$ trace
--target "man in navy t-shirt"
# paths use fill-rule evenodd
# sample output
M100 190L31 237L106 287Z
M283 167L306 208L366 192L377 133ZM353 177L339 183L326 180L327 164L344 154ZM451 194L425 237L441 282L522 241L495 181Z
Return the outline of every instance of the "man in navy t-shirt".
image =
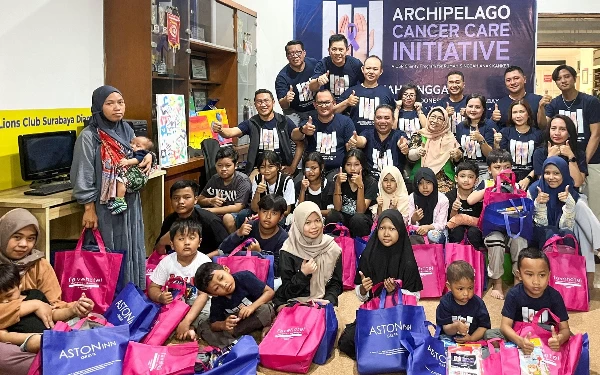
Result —
M464 120L464 111L466 107L466 97L464 93L465 82L463 73L459 71L452 71L447 74L447 89L449 94L443 97L430 107L432 108L438 106L445 108L451 121L451 129L453 133L456 133L456 126Z
M600 216L600 199L596 198L600 192L600 153L598 146L600 142L600 101L593 96L577 91L575 87L577 72L569 65L560 65L552 72L552 78L562 93L552 100L546 107L546 113L548 125L554 115L561 114L570 117L576 125L578 132L578 148L585 150L588 167L588 176L582 192L588 196L590 207L596 216Z
M375 126L364 131L361 136L357 136L356 145L353 144L353 139L349 140L350 146L355 146L359 148L363 148L366 156L369 168L377 179L381 170L386 166L395 166L402 172L406 163L406 157L402 150L408 154L408 137L404 131L392 128L395 120L393 107L387 104L383 104L375 109Z
M278 74L275 81L275 86L276 94L283 112L297 125L303 120L307 120L309 112L314 112L313 98L315 93L309 89L310 82L317 60L313 58L307 57L303 42L299 40L292 40L285 45L286 55L289 63Z
M364 76L361 68L363 64L361 61L354 57L346 54L348 49L348 42L345 36L341 34L334 34L329 39L329 56L325 57L316 64L310 85L311 91L317 91L321 88L327 88L333 93L336 103L341 95L350 87L354 86L364 81Z
M354 123L358 134L362 134L365 130L373 128L375 117L375 109L382 104L386 104L391 106L395 106L395 101L391 91L383 85L379 85L378 80L383 72L381 59L375 55L365 59L365 63L362 69L365 79L363 83L350 87L341 95L335 108L335 113L341 113L346 111Z
M354 124L349 117L339 114L334 114L334 99L332 93L327 90L320 90L315 96L315 100L314 104L317 110L317 118L309 117L308 121L293 131L292 136L295 139L301 138L302 139L306 138L306 151L309 153L315 151L319 152L324 159L326 172L337 170L341 167L347 148L347 142L354 136L355 130Z
M532 109L533 115L534 127L544 129L546 125L545 106L549 103L551 98L548 96L543 100L543 96L532 93L527 93L525 90L526 78L522 69L517 66L510 66L504 72L505 85L510 94L499 99L497 103L500 114L500 120L496 122L498 127L502 128L506 126L508 119L508 110L513 101L518 100L526 100Z

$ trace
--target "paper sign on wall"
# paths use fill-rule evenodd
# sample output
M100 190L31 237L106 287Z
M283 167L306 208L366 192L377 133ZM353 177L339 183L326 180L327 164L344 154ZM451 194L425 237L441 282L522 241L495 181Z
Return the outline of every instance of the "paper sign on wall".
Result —
M185 100L183 95L165 94L157 94L156 97L158 140L160 167L167 167L187 162L188 161L186 124L185 107Z

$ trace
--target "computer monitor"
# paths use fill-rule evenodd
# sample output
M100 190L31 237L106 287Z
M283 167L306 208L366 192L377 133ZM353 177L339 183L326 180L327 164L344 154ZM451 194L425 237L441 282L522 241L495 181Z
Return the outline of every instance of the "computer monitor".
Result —
M55 132L21 135L18 136L19 153L20 157L21 175L22 179L27 181L32 180L42 180L69 173L73 159L73 152L76 139L76 131L59 131Z

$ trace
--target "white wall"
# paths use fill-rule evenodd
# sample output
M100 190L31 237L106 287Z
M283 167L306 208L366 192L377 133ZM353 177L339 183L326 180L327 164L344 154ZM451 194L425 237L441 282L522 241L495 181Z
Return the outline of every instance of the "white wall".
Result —
M70 108L82 108L91 106L91 94L93 90L104 83L103 44L103 0L28 0L5 2L0 13L0 44L2 51L0 61L0 110L17 109Z

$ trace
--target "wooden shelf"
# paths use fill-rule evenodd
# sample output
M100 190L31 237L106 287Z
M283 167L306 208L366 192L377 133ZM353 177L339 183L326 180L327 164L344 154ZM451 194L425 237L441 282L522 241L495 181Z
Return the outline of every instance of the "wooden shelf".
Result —
M180 81L185 81L186 79L187 78L179 77L161 76L152 76L152 79L155 80L161 80Z
M207 85L221 85L221 83L219 82L212 81L208 80L190 79L190 83L192 84Z
M193 51L208 52L225 52L235 54L236 50L233 48L216 45L212 43L194 39L190 39L190 47Z

